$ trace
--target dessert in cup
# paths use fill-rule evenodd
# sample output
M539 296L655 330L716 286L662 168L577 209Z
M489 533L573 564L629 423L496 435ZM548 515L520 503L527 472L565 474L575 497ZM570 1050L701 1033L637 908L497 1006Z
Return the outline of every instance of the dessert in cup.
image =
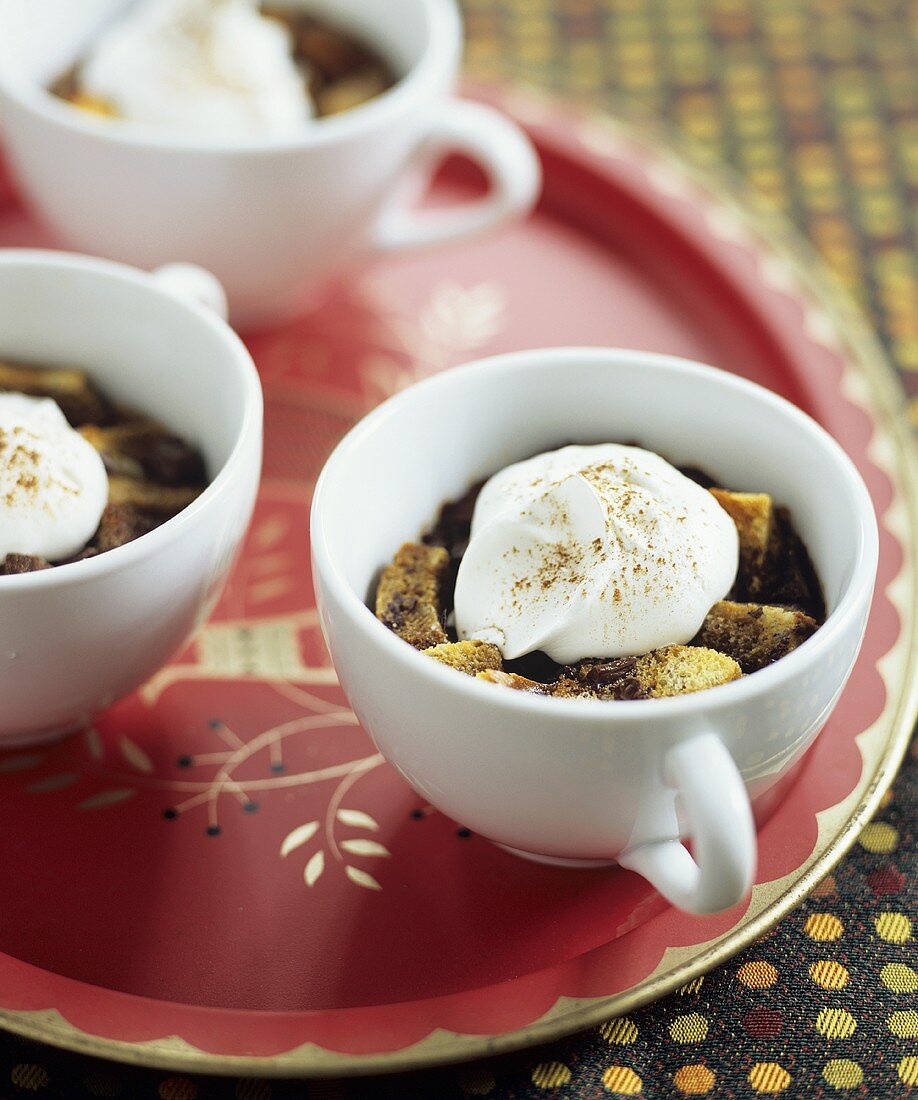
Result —
M454 0L404 0L395 19L389 0L286 0L260 12L254 0L85 0L78 5L69 0L0 0L0 104L4 149L24 195L61 240L82 251L149 268L180 258L211 270L227 289L234 324L258 327L297 315L323 281L372 256L464 238L526 213L536 198L541 178L537 156L521 130L492 108L453 97L463 45L460 20ZM491 184L485 197L428 210L411 209L439 161L455 152L479 164Z
M0 575L22 574L87 559L125 544L156 528L192 503L206 487L206 466L199 450L152 420L108 401L84 370L0 361Z
M317 486L312 515L314 570L323 626L343 686L367 731L409 782L442 811L522 856L576 865L615 861L646 876L672 902L693 912L711 911L739 903L753 880L756 844L749 803L772 788L800 757L827 720L850 672L862 638L876 569L876 525L867 492L849 459L822 429L792 405L758 386L707 367L664 356L596 348L528 351L457 369L397 395L361 422L334 451Z
M148 0L126 11L100 32L76 63L53 84L51 90L67 102L98 115L204 137L211 136L215 128L225 136L253 137L287 133L317 118L337 114L361 105L395 85L398 76L384 56L355 34L305 9L280 5L259 7L255 0Z
M207 272L183 265L149 275L117 264L49 252L7 250L0 261L0 747L48 740L87 725L94 714L135 688L171 657L215 604L251 516L260 471L262 403L260 383L248 352L218 313L223 306L219 287Z
M421 543L404 543L383 573L376 591L376 616L399 636L430 657L483 680L540 695L613 700L655 698L691 693L734 680L775 662L806 640L824 620L824 601L817 576L787 509L777 508L768 493L732 492L715 486L701 470L679 471L659 456L634 446L604 444L586 447L569 446L513 464L444 507Z

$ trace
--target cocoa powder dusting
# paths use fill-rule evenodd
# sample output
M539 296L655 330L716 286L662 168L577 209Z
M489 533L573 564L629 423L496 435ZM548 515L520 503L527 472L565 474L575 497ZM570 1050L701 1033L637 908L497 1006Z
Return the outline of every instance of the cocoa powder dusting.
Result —
M0 430L0 464L4 465L15 474L13 482L4 495L4 501L7 506L13 507L24 498L34 500L39 498L41 489L40 481L35 471L40 462L40 456L31 445L19 441L19 437L25 436L29 439L35 439L34 435L16 426L11 432Z

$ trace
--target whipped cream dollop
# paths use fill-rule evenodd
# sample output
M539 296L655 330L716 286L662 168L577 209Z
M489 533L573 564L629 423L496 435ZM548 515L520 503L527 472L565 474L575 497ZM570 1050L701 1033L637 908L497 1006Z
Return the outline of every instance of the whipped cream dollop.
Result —
M110 104L122 118L196 136L216 138L258 137L287 132L308 121L315 113L302 73L294 61L290 34L283 25L258 13L258 0L142 0L102 33L89 52L80 73L81 92Z
M89 442L70 426L55 401L12 393L0 393L0 559L11 553L41 556L53 562L77 554L94 535L107 502L108 480L102 458Z
M712 495L657 455L637 447L605 444L567 447L506 467L485 483L476 501L468 549L461 560L455 592L456 627L460 639L474 638L494 643L509 660L540 649L562 665L586 658L632 656L669 644L686 643L696 634L711 606L730 591L738 569L738 535L733 521Z

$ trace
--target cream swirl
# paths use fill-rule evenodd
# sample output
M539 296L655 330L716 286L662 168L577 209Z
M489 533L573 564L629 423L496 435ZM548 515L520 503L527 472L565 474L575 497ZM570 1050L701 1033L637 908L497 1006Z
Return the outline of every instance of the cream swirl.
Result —
M455 594L456 627L460 638L477 638L495 643L509 660L540 649L562 664L589 657L617 657L645 653L661 646L689 641L697 632L710 607L729 592L738 569L738 535L732 520L712 495L653 452L616 444L571 446L537 456L501 470L484 485L475 505L470 543L460 565Z
M142 0L102 34L92 47L80 72L80 90L111 105L122 119L198 136L220 138L255 137L288 132L308 121L314 113L303 74L295 64L289 32L282 24L259 14L257 0Z
M57 404L51 399L8 393L0 394L0 560L10 553L40 556L55 562L79 552L94 535L108 498L108 478L101 458L92 445L68 424Z

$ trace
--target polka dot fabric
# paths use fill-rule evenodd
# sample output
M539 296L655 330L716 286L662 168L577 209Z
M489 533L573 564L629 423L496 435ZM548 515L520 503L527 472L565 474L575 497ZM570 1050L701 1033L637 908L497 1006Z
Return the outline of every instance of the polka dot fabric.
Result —
M918 44L912 0L463 0L468 36L467 65L474 77L528 83L657 125L668 122L702 164L730 163L752 185L754 202L777 205L796 222L876 325L899 369L918 425L918 138ZM191 1077L110 1065L0 1033L0 1100L32 1096L41 1100L405 1100L461 1100L472 1097L512 1100L705 1097L744 1100L766 1097L877 1100L918 1095L918 869L915 864L918 751L911 759L856 847L801 908L741 956L662 1001L557 1044L485 1063L372 1080L311 1083Z

